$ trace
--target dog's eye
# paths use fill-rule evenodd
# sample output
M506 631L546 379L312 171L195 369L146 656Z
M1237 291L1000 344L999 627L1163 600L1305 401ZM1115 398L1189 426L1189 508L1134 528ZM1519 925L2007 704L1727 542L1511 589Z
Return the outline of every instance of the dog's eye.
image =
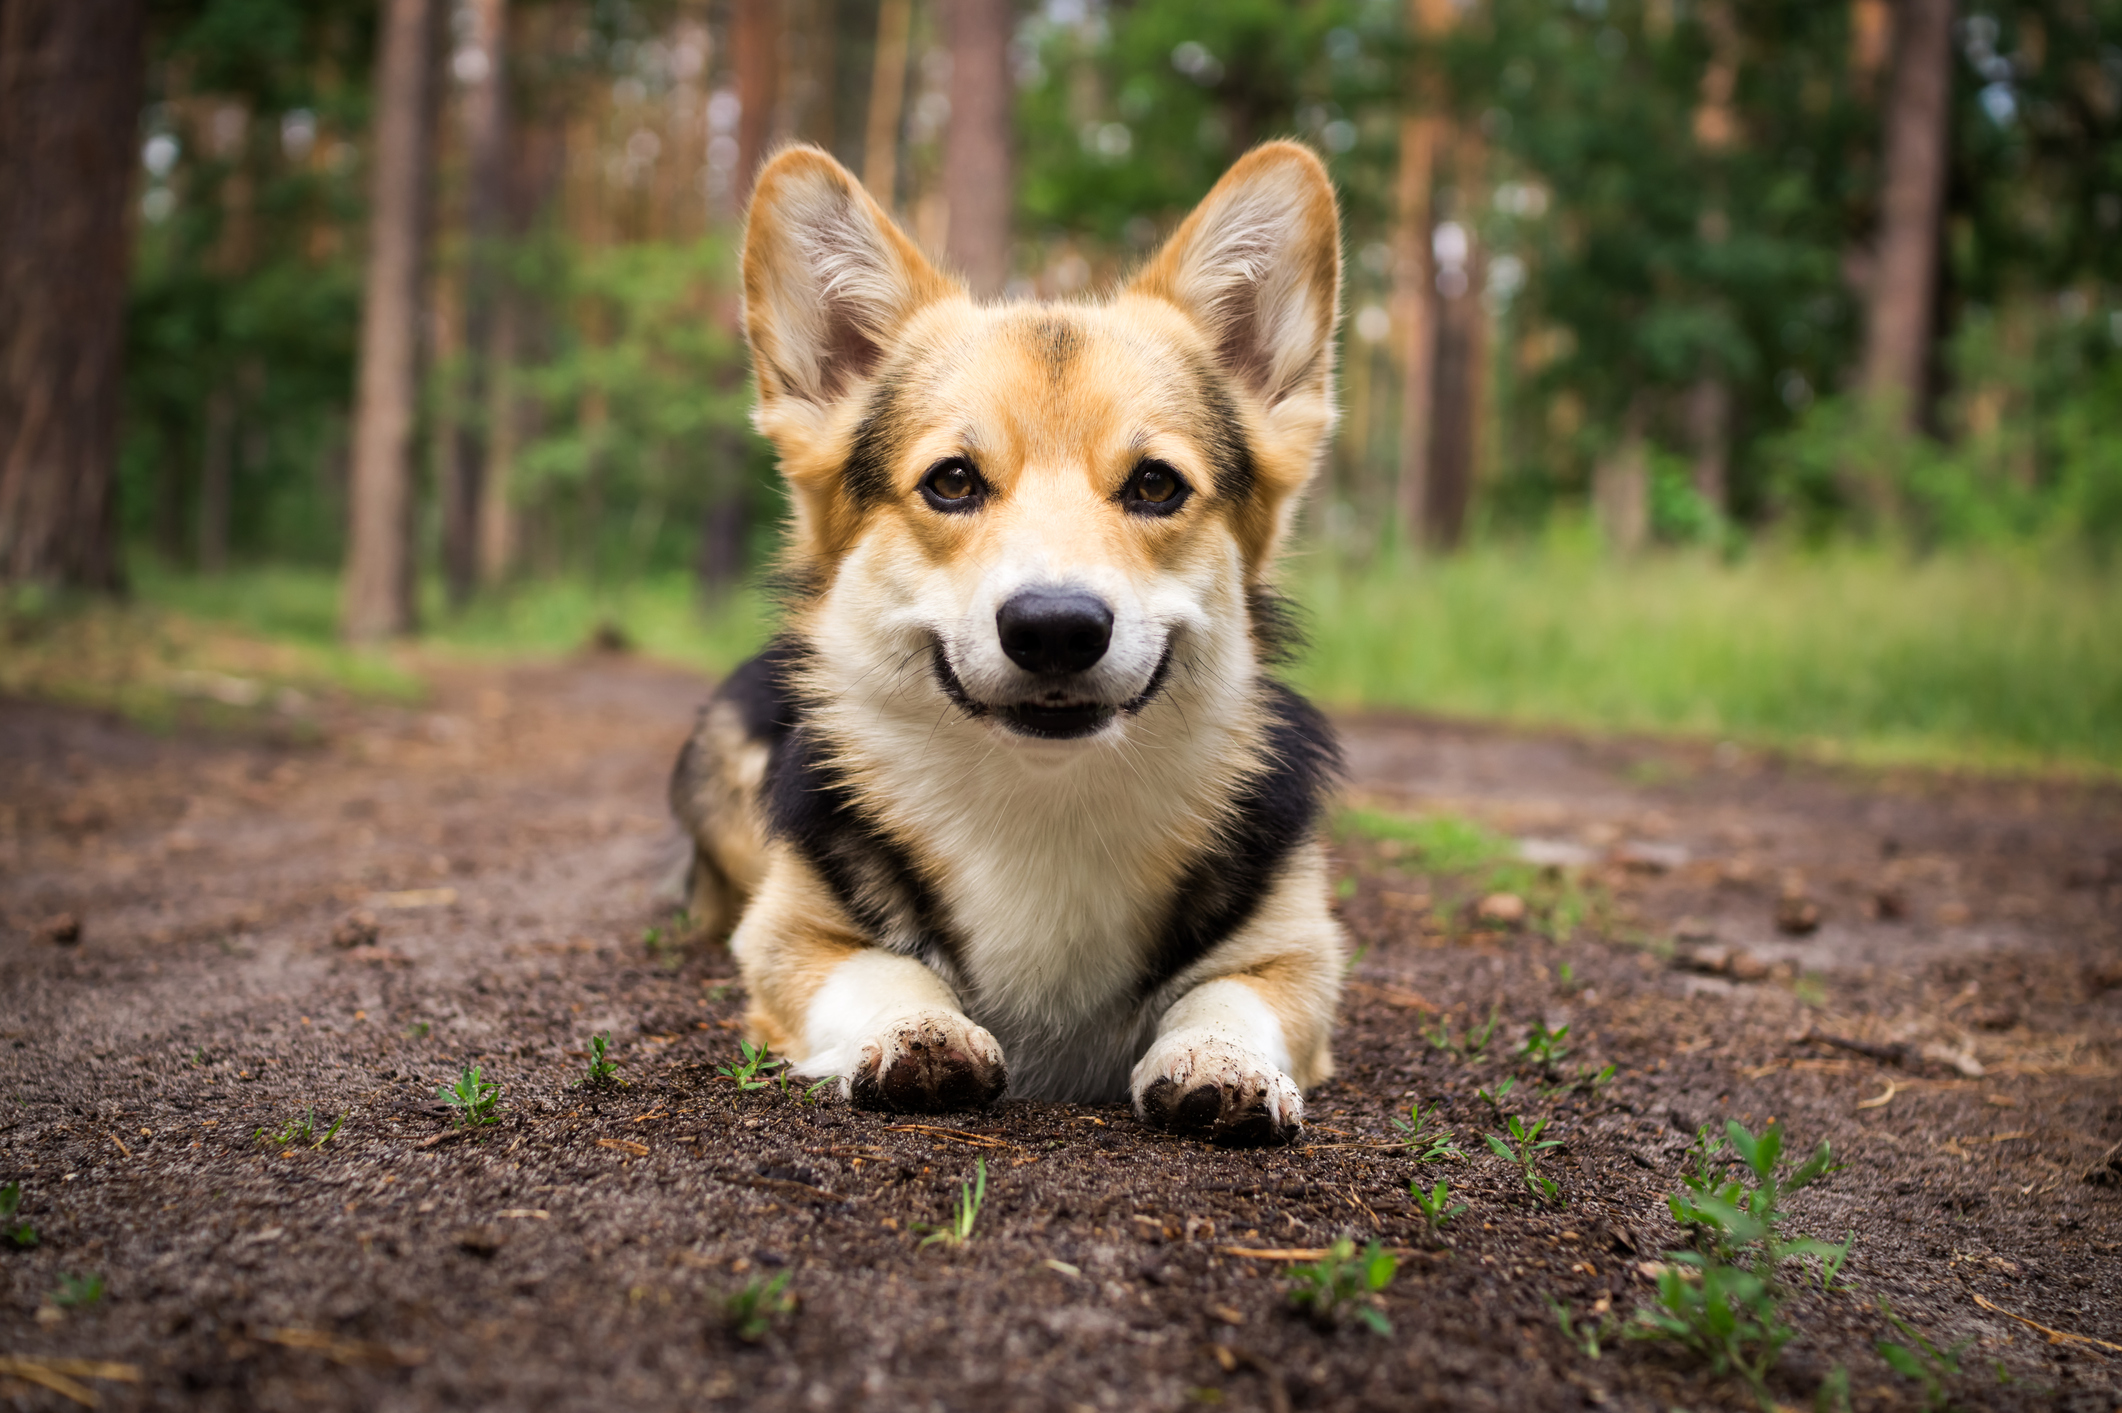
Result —
M1188 496L1190 490L1175 468L1161 461L1146 460L1137 467L1122 492L1121 499L1124 508L1139 513L1163 515L1176 511Z
M931 508L948 512L960 512L975 509L984 497L984 485L972 464L962 458L950 458L930 468L920 485L920 490Z

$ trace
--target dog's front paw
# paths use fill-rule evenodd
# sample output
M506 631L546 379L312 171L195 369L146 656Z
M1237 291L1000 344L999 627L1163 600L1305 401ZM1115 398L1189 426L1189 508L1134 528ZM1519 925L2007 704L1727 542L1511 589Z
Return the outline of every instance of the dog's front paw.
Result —
M1136 1112L1145 1123L1183 1135L1204 1138L1223 1146L1252 1147L1287 1144L1301 1131L1303 1103L1295 1082L1265 1058L1212 1035L1181 1031L1162 1038L1135 1068L1131 1084Z
M991 1034L961 1015L929 1010L901 1020L863 1046L860 1061L849 1083L849 1097L856 1108L905 1113L929 1113L985 1107L1000 1098L1008 1084L1003 1052Z

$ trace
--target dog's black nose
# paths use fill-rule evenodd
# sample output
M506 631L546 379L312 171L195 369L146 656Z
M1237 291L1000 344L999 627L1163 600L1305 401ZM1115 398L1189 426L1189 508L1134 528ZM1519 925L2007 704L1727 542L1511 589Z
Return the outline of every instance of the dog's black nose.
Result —
M1007 656L1023 670L1046 675L1062 675L1084 671L1099 661L1108 649L1114 615L1108 605L1096 595L1081 590L1027 589L1012 595L997 612L997 628L1001 645Z

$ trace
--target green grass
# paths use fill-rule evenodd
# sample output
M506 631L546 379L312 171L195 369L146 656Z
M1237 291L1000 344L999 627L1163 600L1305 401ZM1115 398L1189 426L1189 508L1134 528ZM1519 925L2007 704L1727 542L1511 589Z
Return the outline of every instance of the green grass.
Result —
M420 644L429 651L480 656L559 656L582 649L602 626L617 627L636 650L713 673L727 670L757 650L771 631L772 611L767 597L756 589L739 590L710 608L703 606L691 575L669 573L599 585L577 577L528 581L480 597L460 613L448 610L435 583L422 591ZM267 566L245 568L214 578L172 573L150 561L135 572L139 598L203 621L225 624L263 636L327 646L337 641L339 581L328 569Z
M1810 553L1764 545L1734 564L1700 553L1659 553L1620 563L1566 526L1534 546L1478 546L1456 556L1344 574L1298 559L1288 586L1304 609L1312 644L1293 674L1299 686L1332 707L1394 707L1519 724L1715 736L1865 762L2111 770L2122 765L2122 575L2074 563L1944 554L1917 561L1892 551L1845 547Z

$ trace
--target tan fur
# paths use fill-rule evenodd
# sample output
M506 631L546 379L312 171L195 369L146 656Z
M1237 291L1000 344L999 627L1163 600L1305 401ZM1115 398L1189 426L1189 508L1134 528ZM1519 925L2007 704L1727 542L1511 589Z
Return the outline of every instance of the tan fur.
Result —
M909 1045L943 1066L1001 1056L993 1036L957 1013L965 995L1027 1036L1082 1022L1139 962L1134 938L1225 824L1230 801L1263 764L1259 647L1246 625L1333 424L1331 339L1339 290L1338 215L1320 163L1301 146L1276 142L1237 163L1134 281L1104 303L979 305L932 267L838 163L809 148L782 152L759 177L743 250L746 318L758 383L757 426L773 441L792 492L789 630L812 649L796 681L811 728L834 747L830 763L967 933L962 954L936 974L889 965L801 851L766 839L756 791L765 756L726 703L707 711L673 782L673 806L696 840L694 907L711 932L728 927L752 1001L751 1033L804 1066L888 1064ZM1112 1043L1137 1057L1134 1091L1213 1071L1295 1123L1298 1090L1327 1078L1343 941L1328 909L1324 857L1314 843L1287 859L1251 918L1163 988ZM930 667L930 642L980 701L1011 673L992 644L995 593L1042 577L1090 586L1115 606L1114 647L1098 668L1115 703L1149 682L1160 645L1173 674L1141 713L1082 747L1006 741L941 698ZM1195 497L1171 516L1122 513L1114 498L1145 458L1175 467ZM971 457L989 492L978 514L939 514L917 490L931 466ZM1245 1037L1248 1025L1268 1026L1284 1076ZM1037 1075L1039 1056L1012 1053L1009 1067Z

